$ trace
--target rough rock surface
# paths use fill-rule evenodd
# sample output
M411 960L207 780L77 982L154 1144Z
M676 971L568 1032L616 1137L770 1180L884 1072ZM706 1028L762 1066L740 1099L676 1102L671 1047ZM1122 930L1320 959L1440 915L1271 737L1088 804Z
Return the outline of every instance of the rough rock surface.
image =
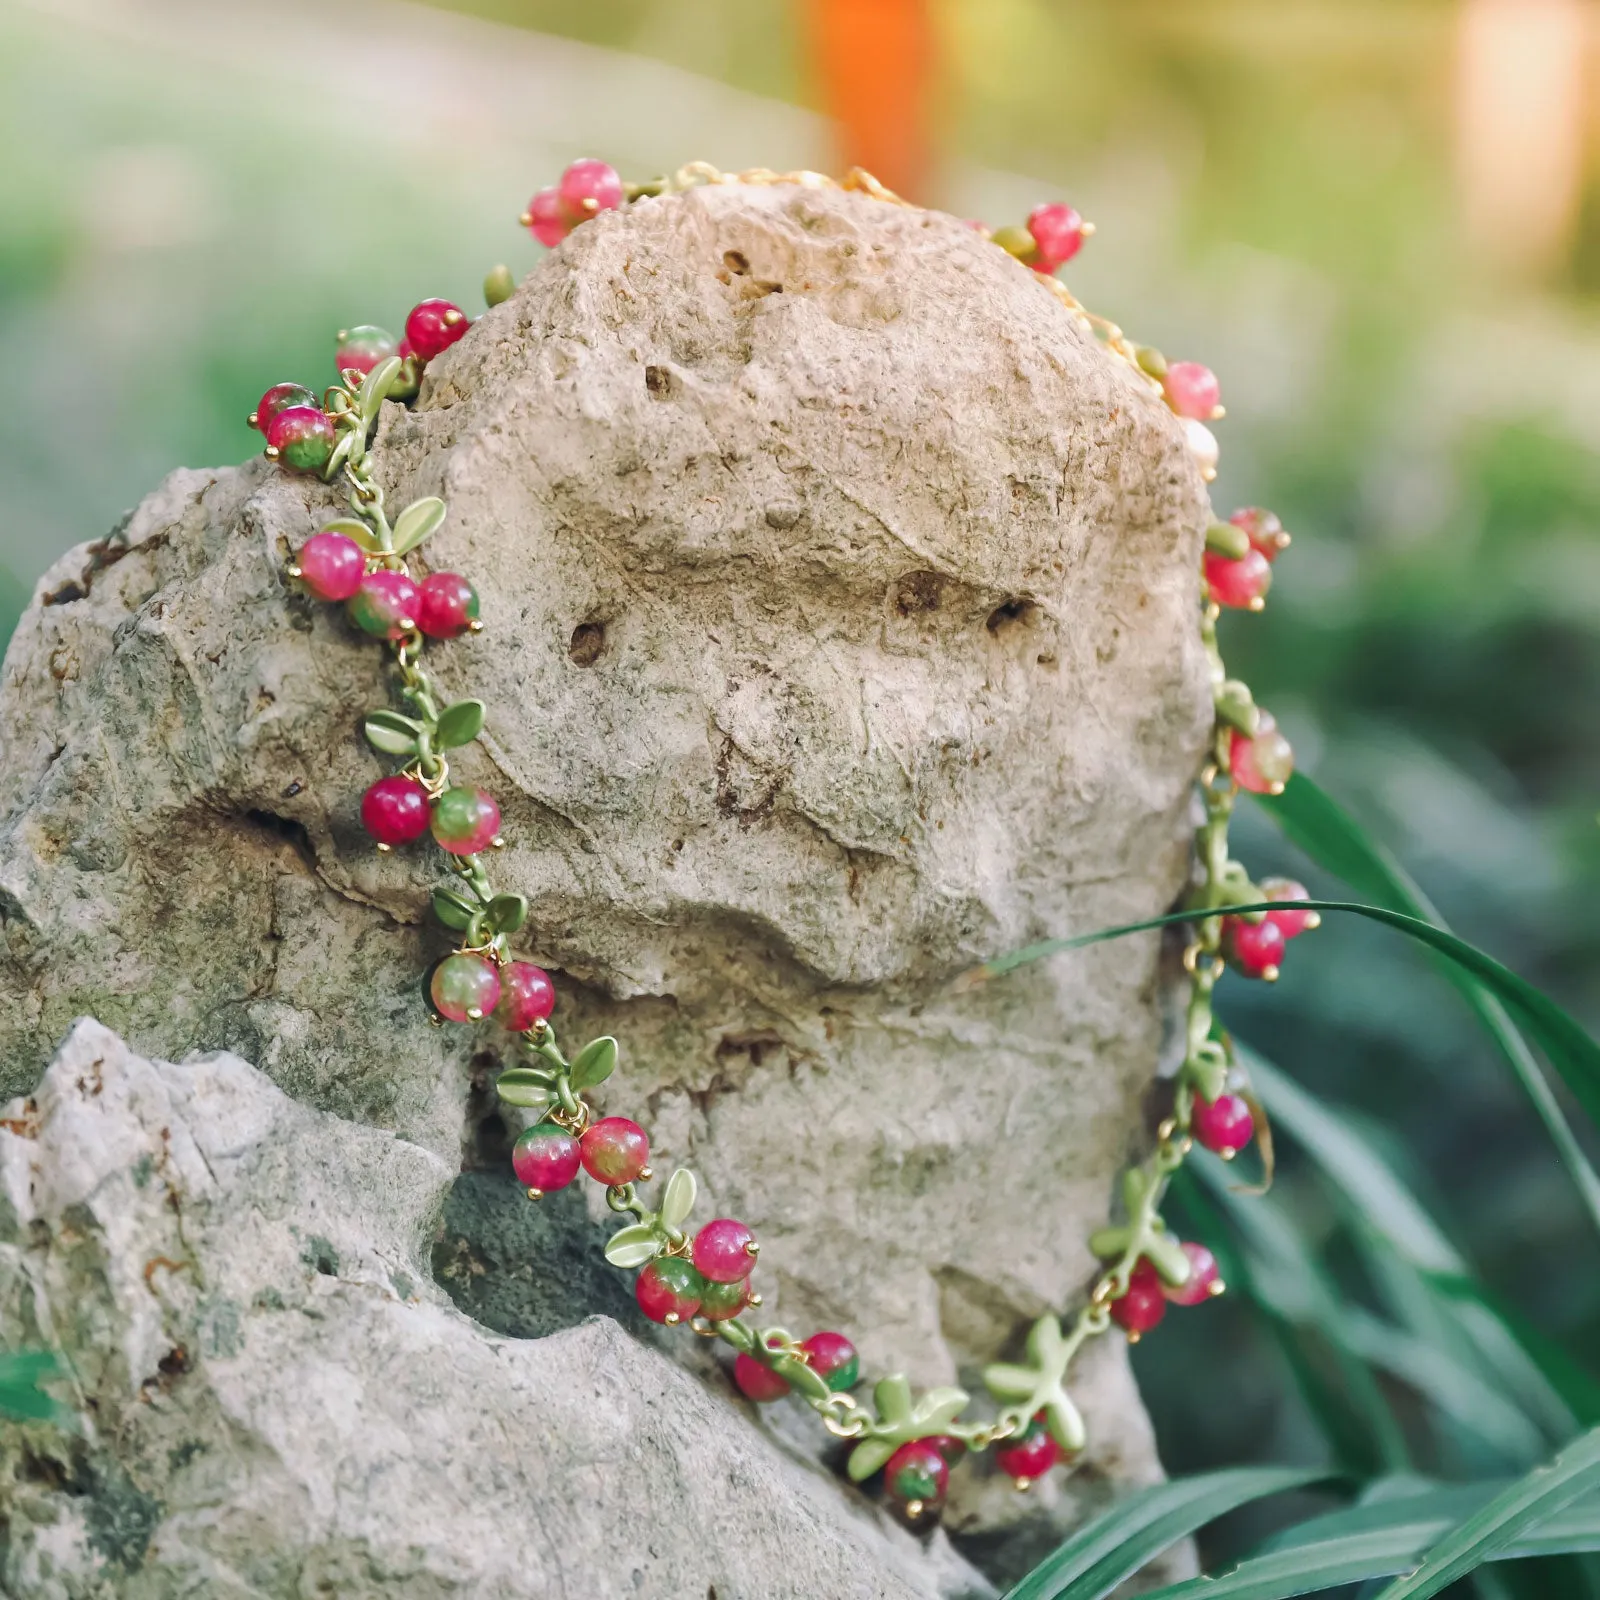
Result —
M814 189L708 188L598 217L433 365L415 411L388 408L375 461L392 505L440 492L451 512L422 555L479 583L486 632L431 652L447 688L489 702L486 736L455 765L502 799L508 847L493 862L497 884L530 897L527 952L558 972L562 1037L615 1032L624 1052L604 1105L649 1124L661 1159L695 1166L710 1214L739 1214L759 1230L768 1303L785 1325L840 1325L859 1339L869 1370L905 1369L917 1383L971 1377L1043 1309L1070 1303L1091 1270L1083 1239L1104 1213L1157 1055L1158 947L1153 939L1099 948L972 990L952 981L975 962L1033 939L1156 914L1185 873L1185 799L1210 719L1194 606L1206 496L1176 424L1154 395L1082 330L1036 277L950 218ZM357 735L359 711L388 702L381 651L286 580L290 552L338 502L333 492L256 464L172 476L110 544L74 552L48 575L9 652L0 699L0 1057L10 1091L29 1089L74 1015L91 1011L148 1054L234 1048L304 1104L389 1130L449 1162L495 1159L507 1131L482 1094L492 1037L427 1027L416 988L445 936L425 919L428 853L373 854L355 820L358 794L383 768ZM950 1515L958 1530L1069 1512L1103 1480L1146 1479L1159 1469L1123 1357L1102 1340L1079 1377L1095 1445L1055 1506L972 1479Z
M580 1597L586 1600L854 1600L992 1594L941 1538L926 1550L858 1496L847 1502L824 1476L777 1451L737 1413L667 1359L600 1317L536 1342L498 1340L458 1313L428 1280L423 1250L451 1169L415 1144L296 1105L252 1066L225 1054L174 1065L144 1061L98 1023L76 1026L31 1100L12 1102L0 1133L0 1346L44 1342L65 1352L72 1374L60 1391L84 1417L75 1432L41 1425L0 1427L0 1591L19 1600L88 1596L169 1597Z

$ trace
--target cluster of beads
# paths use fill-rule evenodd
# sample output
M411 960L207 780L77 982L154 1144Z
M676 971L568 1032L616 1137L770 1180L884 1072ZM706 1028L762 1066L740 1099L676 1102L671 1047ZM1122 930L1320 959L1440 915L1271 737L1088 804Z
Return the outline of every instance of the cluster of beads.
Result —
M1046 1315L1029 1330L1025 1361L990 1365L983 1382L1001 1409L990 1421L963 1418L970 1396L953 1387L915 1396L901 1376L879 1381L870 1407L855 1399L860 1356L844 1334L823 1330L798 1340L783 1328L749 1329L739 1317L762 1303L751 1277L760 1246L745 1223L722 1216L686 1232L697 1184L686 1169L670 1174L657 1209L645 1204L635 1185L653 1179L647 1132L625 1116L595 1117L586 1097L616 1066L616 1041L595 1039L568 1060L550 1024L556 996L549 974L509 949L527 911L521 896L494 893L479 857L501 843L499 805L479 787L451 783L444 751L477 738L484 714L477 700L445 705L418 660L423 643L478 632L478 595L464 576L441 570L414 578L406 559L444 519L444 503L429 497L389 520L366 454L381 403L415 397L425 365L467 333L471 321L450 302L431 298L412 308L401 340L372 324L340 332L334 358L341 381L320 398L298 383L274 384L248 420L267 437L266 455L290 470L348 479L353 517L335 519L302 546L289 572L315 599L343 604L351 624L390 646L406 713L378 709L366 718L369 742L406 762L365 790L359 817L380 851L433 837L454 877L433 891L435 915L463 938L433 969L427 986L434 1022L473 1023L492 1016L523 1042L525 1061L502 1072L495 1087L505 1104L539 1114L515 1142L511 1165L532 1200L571 1186L581 1171L603 1186L609 1210L635 1219L609 1239L607 1259L636 1273L635 1300L651 1322L689 1327L734 1347L733 1383L748 1400L766 1403L797 1393L837 1436L854 1441L847 1472L857 1482L880 1475L888 1499L913 1523L939 1512L953 1465L970 1449L994 1449L997 1466L1023 1488L1084 1448L1084 1425L1063 1385L1078 1348L1114 1323L1134 1342L1161 1322L1169 1305L1198 1306L1224 1288L1210 1250L1166 1234L1158 1204L1193 1141L1230 1160L1255 1137L1257 1111L1236 1086L1238 1068L1211 1015L1210 992L1226 967L1255 978L1276 979L1286 943L1317 924L1301 885L1282 879L1255 886L1226 852L1226 825L1238 789L1278 793L1291 775L1294 756L1272 719L1224 669L1214 633L1221 607L1260 610L1287 535L1271 512L1246 508L1207 530L1200 628L1211 661L1217 711L1214 757L1199 785L1206 818L1197 835L1186 1052L1153 1155L1123 1175L1124 1222L1098 1230L1089 1245L1104 1264L1071 1328ZM1085 310L1054 276L1094 231L1070 205L1039 205L1022 226L980 231L1040 277L1178 416L1205 478L1214 476L1218 447L1208 424L1223 415L1216 376L1195 362L1171 362ZM520 221L548 247L597 214L702 182L827 182L814 174L742 173L734 181L699 163L652 184L625 184L605 162L580 160L534 197ZM491 306L512 293L509 271L500 266L484 282ZM901 203L866 174L853 172L843 186Z

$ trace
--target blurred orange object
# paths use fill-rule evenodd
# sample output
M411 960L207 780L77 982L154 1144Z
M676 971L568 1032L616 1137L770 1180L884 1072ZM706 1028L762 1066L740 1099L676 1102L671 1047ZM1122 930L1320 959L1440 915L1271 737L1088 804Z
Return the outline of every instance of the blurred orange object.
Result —
M926 0L807 0L812 38L826 109L837 123L842 167L861 165L898 193L915 198L923 187L929 166L928 103L933 54L932 28Z

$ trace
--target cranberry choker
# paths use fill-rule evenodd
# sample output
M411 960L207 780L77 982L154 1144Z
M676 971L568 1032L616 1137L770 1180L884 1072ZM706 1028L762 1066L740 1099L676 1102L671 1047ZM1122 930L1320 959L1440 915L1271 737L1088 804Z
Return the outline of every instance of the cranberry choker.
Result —
M372 325L340 332L335 354L340 381L321 396L293 382L268 388L249 419L280 466L348 484L351 514L332 521L304 544L288 574L319 600L343 603L352 626L388 644L399 705L367 713L366 739L399 767L366 790L360 819L381 852L433 838L447 876L431 893L434 914L459 942L433 969L428 987L436 1023L494 1020L521 1040L522 1059L497 1079L500 1100L539 1116L515 1142L513 1169L532 1199L573 1184L581 1171L604 1186L608 1207L626 1221L605 1246L609 1262L636 1275L636 1300L647 1318L723 1341L734 1349L733 1381L749 1400L768 1403L793 1391L816 1410L828 1431L853 1443L846 1470L859 1483L881 1472L885 1495L914 1524L938 1516L953 1464L969 1449L988 1450L1020 1489L1085 1448L1085 1427L1065 1385L1072 1360L1086 1341L1119 1326L1131 1342L1156 1327L1170 1305L1194 1306L1223 1291L1211 1252L1167 1233L1158 1207L1193 1141L1228 1158L1251 1142L1259 1115L1210 1002L1224 971L1275 980L1288 942L1316 924L1316 913L1297 907L1231 914L1229 909L1306 898L1304 889L1284 879L1256 885L1228 853L1227 830L1238 789L1278 793L1293 770L1291 748L1243 683L1227 676L1215 633L1221 609L1260 610L1287 535L1271 512L1248 508L1208 527L1195 611L1211 670L1217 719L1210 758L1196 785L1203 816L1195 837L1183 1060L1152 1152L1122 1176L1123 1216L1088 1241L1101 1266L1082 1306L1067 1320L1046 1314L1028 1332L1024 1360L990 1365L982 1376L995 1413L969 1416L970 1395L952 1386L915 1394L902 1376L885 1377L860 1401L858 1352L844 1334L753 1327L744 1315L762 1304L752 1280L760 1245L743 1222L719 1217L689 1228L698 1189L692 1172L677 1169L645 1200L638 1187L653 1180L647 1133L626 1117L596 1117L586 1095L614 1072L619 1048L611 1037L590 1041L568 1059L550 1024L556 993L547 973L513 952L528 907L522 896L494 892L484 857L501 843L499 805L482 789L452 782L447 752L477 739L485 717L479 700L445 703L422 661L425 644L478 632L478 596L465 576L436 571L417 582L406 562L446 517L444 502L429 496L390 514L368 445L382 403L414 398L426 364L470 331L459 307L431 298L410 311L401 340ZM1203 477L1214 478L1218 446L1209 424L1222 415L1218 380L1203 365L1168 361L1081 306L1055 275L1094 231L1069 205L1044 204L1021 225L980 231L1019 262L1179 417ZM599 212L653 202L699 184L797 184L857 191L882 204L906 204L858 169L839 182L809 172L724 174L699 162L652 184L625 184L608 164L585 159L533 198L521 220L539 242L552 247ZM502 266L484 284L491 306L512 294L511 275Z

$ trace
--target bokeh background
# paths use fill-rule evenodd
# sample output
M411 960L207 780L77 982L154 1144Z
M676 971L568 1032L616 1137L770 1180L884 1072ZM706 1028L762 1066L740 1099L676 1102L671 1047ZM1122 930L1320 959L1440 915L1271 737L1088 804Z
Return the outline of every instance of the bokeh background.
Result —
M242 418L269 380L332 381L332 330L366 320L396 327L416 298L438 293L476 309L483 272L502 259L520 275L538 252L514 221L531 193L584 153L643 177L700 157L728 167L865 164L925 202L1000 224L1045 198L1071 199L1100 230L1066 275L1078 295L1145 341L1218 370L1227 407L1217 505L1272 505L1296 535L1265 617L1226 623L1228 657L1287 728L1306 767L1406 861L1454 925L1593 1022L1599 1015L1600 701L1600 11L1584 0L462 0L432 8L378 0L0 0L0 641L54 556L107 530L170 467L241 460L257 443ZM1455 997L1425 964L1369 925L1331 925L1299 946L1275 989L1230 984L1228 1020L1390 1160L1492 1298L1580 1376L1600 1352L1600 1245L1523 1094ZM1146 1340L1137 1362L1170 1469L1331 1456L1352 1466L1491 1471L1540 1452L1483 1419L1494 1381L1453 1393L1384 1338L1397 1286L1378 1281L1336 1185L1288 1139L1267 1217L1286 1256L1256 1260L1257 1292L1185 1317L1185 1334ZM1318 1389L1330 1324L1297 1272L1335 1293L1386 1425ZM1238 834L1246 861L1317 879L1255 814Z

